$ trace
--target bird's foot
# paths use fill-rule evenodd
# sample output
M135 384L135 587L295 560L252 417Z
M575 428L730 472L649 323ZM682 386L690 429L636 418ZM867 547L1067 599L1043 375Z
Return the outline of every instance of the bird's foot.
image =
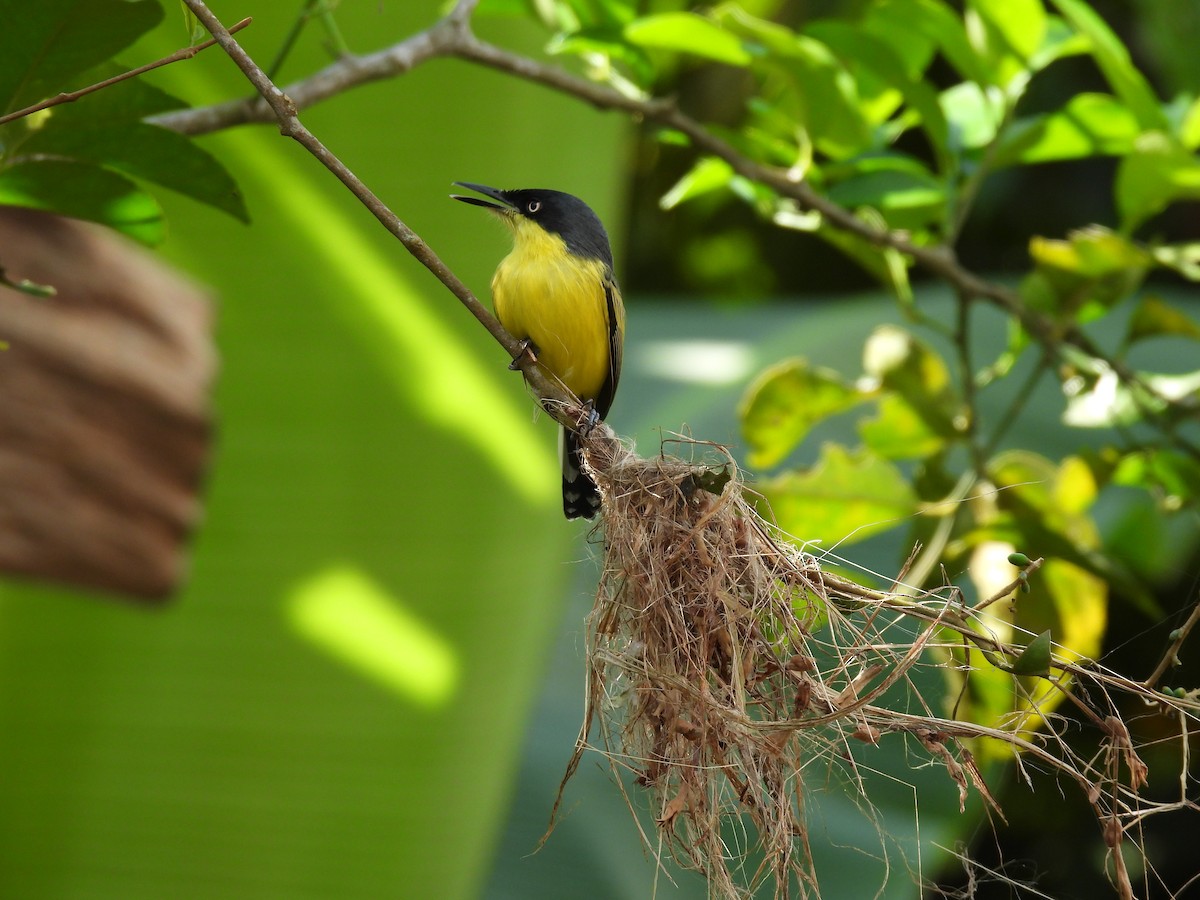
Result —
M538 359L537 354L537 348L530 339L525 339L520 342L519 350L507 368L511 371L516 371L522 368L521 362L522 358L527 356L530 362L536 363Z
M579 427L579 432L581 436L585 436L601 421L601 417L596 409L593 401L590 399L584 402L583 407L585 415Z

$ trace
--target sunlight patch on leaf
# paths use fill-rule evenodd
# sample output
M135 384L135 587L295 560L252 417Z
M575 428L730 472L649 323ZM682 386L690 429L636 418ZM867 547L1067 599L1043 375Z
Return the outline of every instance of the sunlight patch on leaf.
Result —
M54 160L22 163L0 171L0 204L43 210L103 224L149 246L160 244L165 236L164 216L156 200L126 178L97 166Z
M443 707L452 697L460 679L461 664L452 644L405 608L397 598L357 568L349 565L333 565L307 578L293 589L286 601L286 615L295 632L338 661L403 698L431 708Z

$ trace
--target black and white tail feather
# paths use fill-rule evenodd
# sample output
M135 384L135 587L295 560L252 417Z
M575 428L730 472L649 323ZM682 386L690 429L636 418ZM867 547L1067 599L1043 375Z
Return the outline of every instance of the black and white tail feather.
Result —
M567 519L583 518L592 519L601 509L601 498L597 485L582 469L582 463L576 434L561 428L560 433L559 448L562 465L562 489L564 513Z

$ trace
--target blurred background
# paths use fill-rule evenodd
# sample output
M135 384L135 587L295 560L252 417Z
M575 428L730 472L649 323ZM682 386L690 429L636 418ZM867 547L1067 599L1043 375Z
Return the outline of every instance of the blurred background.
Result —
M542 851L534 854L577 734L583 708L582 644L598 550L584 526L561 521L553 424L539 417L501 350L313 159L270 127L245 127L202 139L238 179L254 222L248 227L185 199L164 195L171 235L159 254L210 291L217 313L217 435L186 587L168 604L148 608L89 593L7 580L0 593L0 898L357 898L704 897L703 881L657 871L605 766L589 757L565 793L565 817ZM587 199L609 226L629 314L626 370L610 422L648 454L680 430L740 449L736 407L748 383L767 364L798 354L853 374L865 335L896 309L857 267L812 237L770 228L739 202L704 201L663 213L658 200L692 162L683 150L656 143L623 118L460 61L438 60L396 79L360 88L304 112L302 120L482 297L508 239L493 221L447 198L453 181L566 190ZM1013 876L1045 875L1054 863L1023 842L1021 823L1049 815L1006 775L996 788L1014 826L995 839L973 806L960 816L950 781L881 748L869 760L879 775L874 814L861 811L834 771L816 776L817 865L825 897L919 896L907 869L934 880L954 847L983 834L981 854L1031 861ZM1112 220L1110 160L1014 169L988 183L960 248L965 264L1000 277L1025 265L1028 237ZM1200 87L1200 6L1188 0L1096 2L1164 97ZM1149 528L1162 539L1147 579L1166 610L1182 606L1200 571L1195 527L1159 532L1148 508L1118 506L1102 522L1115 539ZM336 18L355 52L375 50L434 22L440 2L342 3ZM198 106L248 94L244 80L216 50L153 75L153 82ZM736 72L702 67L661 86L703 119L719 121L739 104ZM1085 860L1050 895L1082 896L1067 884L1094 884L1101 843L1084 810L1059 802L1055 853ZM241 42L257 58L271 58L297 13L297 2L211 5L226 22L254 14ZM1162 650L1162 639L1129 641L1151 624L1117 600L1110 611L1111 665L1140 667ZM548 37L528 16L479 16L480 36L537 57ZM1101 81L1082 58L1059 63L1041 86L1047 106ZM167 54L187 41L172 8L166 21L129 54L130 64ZM854 559L879 571L895 570L904 553L899 535L855 547ZM831 1L764 4L791 26L858 5ZM1037 406L1044 453L1073 446L1055 430L1062 398L1050 389ZM279 80L299 79L328 61L313 32L294 52ZM1175 240L1200 238L1194 203L1161 223ZM949 303L937 285L919 285L925 304Z

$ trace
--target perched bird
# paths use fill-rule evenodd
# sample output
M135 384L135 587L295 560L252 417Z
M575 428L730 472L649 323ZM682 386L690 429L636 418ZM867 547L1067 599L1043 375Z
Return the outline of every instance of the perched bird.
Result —
M607 234L597 215L580 199L562 192L540 189L501 190L473 183L454 182L459 186L481 194L492 200L451 194L454 199L484 207L499 216L514 235L514 250L500 262L491 284L496 315L505 329L528 346L540 365L582 400L589 403L600 420L611 408L621 369L625 316L621 295L613 273L612 255ZM563 505L566 518L592 518L601 507L598 487L581 469L577 435L564 429L560 435L563 478Z

